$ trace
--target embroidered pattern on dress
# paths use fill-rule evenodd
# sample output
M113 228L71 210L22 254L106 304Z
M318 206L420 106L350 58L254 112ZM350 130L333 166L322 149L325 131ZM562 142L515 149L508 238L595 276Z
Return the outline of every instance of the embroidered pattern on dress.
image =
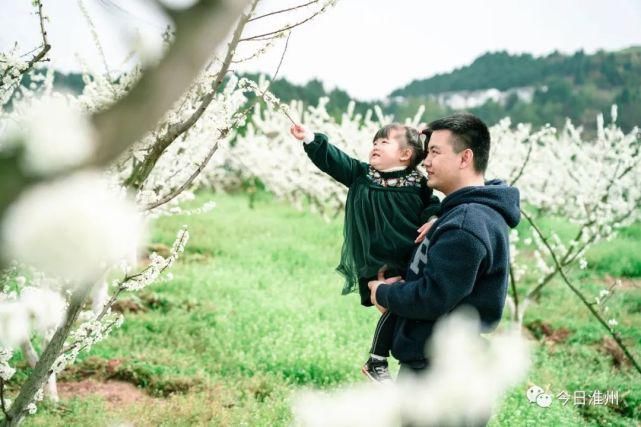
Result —
M383 178L380 172L375 169L371 166L369 166L368 177L371 181L375 183L384 187L421 187L421 183L422 175L415 169L407 175L399 177L391 178Z

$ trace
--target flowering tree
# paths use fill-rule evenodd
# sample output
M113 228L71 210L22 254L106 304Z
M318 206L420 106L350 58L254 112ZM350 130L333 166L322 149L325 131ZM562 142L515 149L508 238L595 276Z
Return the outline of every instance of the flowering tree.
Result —
M605 289L592 301L580 288L569 280L567 272L571 267L587 268L585 253L594 243L614 237L617 230L640 220L641 192L636 184L641 177L641 140L638 128L625 135L616 125L617 109L614 105L611 112L612 122L606 127L602 116L597 117L597 139L585 141L581 136L581 131L568 122L558 136L556 130L548 127L532 134L528 126L520 126L509 144L501 143L510 122L505 121L497 127L498 151L505 150L509 156L501 158L501 153L494 152L506 164L509 158L517 165L509 175L509 182L514 183L521 189L524 206L522 213L527 223L527 238L523 239L524 246L534 245L533 254L537 264L533 267L520 258L516 243L519 239L518 231L512 231L511 288L509 303L513 319L522 323L524 312L532 300L538 298L540 292L557 274L618 344L637 371L641 374L641 367L624 344L622 338L616 329L617 321L607 313L606 298L614 289ZM576 226L576 233L570 237L561 237L553 230L546 234L538 224L543 217L564 217ZM524 299L520 302L517 285L527 274L536 284L525 293ZM501 167L495 159L490 167Z
M44 47L27 62L22 61L15 50L0 56L1 85L0 138L2 181L0 205L2 260L5 266L0 297L0 402L5 424L17 424L26 412L35 412L35 402L42 398L42 382L48 379L51 396L55 398L55 374L123 321L120 315L111 312L111 307L123 291L143 289L174 263L188 240L187 230L180 230L169 255L164 258L152 252L149 264L138 271L136 255L144 236L144 219L181 212L178 201L192 196L188 190L214 153L219 142L233 136L233 130L245 120L247 99L235 78L224 80L231 64L257 57L286 33L326 10L334 1L311 1L300 6L258 14L259 0L251 0L243 12L244 2L203 1L186 10L162 9L176 27L163 57L144 62L115 78L107 68L105 74L84 74L85 88L78 98L53 91L53 72L33 73L49 50L42 2L34 1ZM9 364L14 348L20 347L33 370L12 405L5 395L5 384L16 372ZM245 35L248 24L301 9L308 15L293 22L273 24L271 30ZM31 342L32 330L44 337L44 352L38 357ZM236 25L222 51L211 51L236 20ZM249 56L238 60L239 43L252 43ZM26 88L19 84L25 74L41 84ZM80 311L91 293L92 311ZM191 212L202 212L214 206L210 203ZM41 302L45 297L54 302L45 307Z
M141 234L140 219L134 204L112 190L94 170L112 162L132 143L150 129L183 92L200 70L211 53L205 48L195 48L197 40L206 39L210 43L221 40L244 5L240 2L230 3L204 1L189 9L178 12L164 10L175 20L176 39L160 62L140 73L129 90L109 104L97 105L91 116L81 116L71 108L64 109L65 124L77 124L70 131L75 132L68 145L58 146L54 157L45 162L39 149L54 141L37 128L26 128L27 134L8 129L21 109L2 110L4 134L0 164L3 184L0 199L2 260L16 259L42 269L48 276L59 277L59 286L66 289L65 295L57 298L53 308L65 307L61 316L44 314L37 302L50 294L24 288L13 294L6 287L24 285L27 279L16 275L3 284L0 312L2 349L0 360L0 402L5 425L17 425L26 413L34 410L34 403L42 396L42 383L105 332L104 323L114 324L120 321L107 310L97 315L90 325L84 324L70 334L93 283L101 278L107 267L136 251ZM16 329L16 316L34 320L21 323L49 331L52 326L58 326L11 406L4 394L4 385L14 372L7 364L12 352L6 348L28 339L30 332L28 328ZM34 57L26 65L13 56L3 55L1 97L4 103L22 91L25 102L35 102L35 94L27 97L17 83L48 51L42 4L37 0L36 5L44 42L43 55ZM125 290L135 279L141 284L171 262L155 258L149 268L138 275L126 277L119 286ZM85 204L69 211L65 205L80 196L91 197ZM43 284L39 275L28 278L32 289ZM59 239L40 246L42 236ZM165 85L165 75L172 75L172 85ZM48 283L48 290L55 292L56 284ZM92 214L99 215L95 224L90 219ZM61 251L55 244L69 245ZM54 128L45 130L55 135ZM59 232L67 224L66 233ZM51 114L55 110L44 108ZM183 246L178 242L177 251Z

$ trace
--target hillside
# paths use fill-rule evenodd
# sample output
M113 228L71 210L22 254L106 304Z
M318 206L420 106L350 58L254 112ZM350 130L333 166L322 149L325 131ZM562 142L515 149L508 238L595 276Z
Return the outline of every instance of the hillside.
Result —
M578 123L591 126L599 112L608 112L612 103L619 105L619 123L627 130L641 122L641 47L633 47L616 52L599 51L590 55L580 51L568 56L555 52L543 57L534 57L529 54L512 55L506 52L486 53L468 65L451 72L412 82L390 94L395 103L400 105L412 99L443 99L443 94L454 93L461 96L480 95L490 89L497 89L507 95L499 98L489 99L483 103L466 109L479 115L491 123L505 116L510 116L515 121L523 121L538 124L550 123L561 127L567 117ZM521 96L514 91L518 89L524 90L529 96Z

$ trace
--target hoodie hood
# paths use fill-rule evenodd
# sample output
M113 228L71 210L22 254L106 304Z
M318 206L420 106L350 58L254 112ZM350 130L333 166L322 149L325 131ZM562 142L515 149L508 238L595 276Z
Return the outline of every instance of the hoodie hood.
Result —
M472 186L462 188L452 193L443 199L441 206L441 214L445 213L457 206L462 204L472 203L481 204L489 207L496 211L503 217L510 228L516 227L520 220L520 199L519 190L515 187L509 186L502 180L495 179L486 182L484 186Z

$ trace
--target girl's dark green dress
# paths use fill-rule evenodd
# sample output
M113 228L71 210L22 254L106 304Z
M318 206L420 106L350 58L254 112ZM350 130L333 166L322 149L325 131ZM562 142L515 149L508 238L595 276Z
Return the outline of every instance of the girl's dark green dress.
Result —
M404 274L411 253L415 245L414 241L418 234L417 229L440 210L440 202L427 185L427 179L411 166L404 170L386 173L377 171L367 164L351 157L328 142L327 136L316 133L313 141L304 146L308 156L318 168L349 188L346 202L344 226L344 240L341 253L340 265L336 268L346 279L342 294L353 292L361 281L361 294L368 291L365 283L365 290L362 284L365 279L375 278L378 271L383 265L387 265L389 274ZM369 294L361 295L363 304L370 305L369 300Z

